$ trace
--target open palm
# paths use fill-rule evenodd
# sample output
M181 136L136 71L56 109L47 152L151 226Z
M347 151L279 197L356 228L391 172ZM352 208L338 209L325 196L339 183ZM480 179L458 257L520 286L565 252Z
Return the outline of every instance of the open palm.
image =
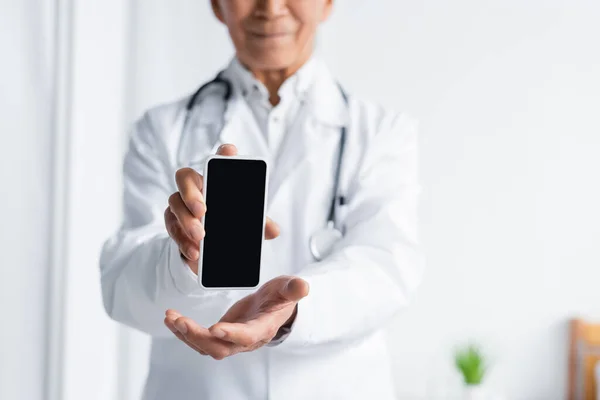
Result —
M281 327L291 322L295 316L296 304L304 297L308 295L309 288L307 282L297 277L281 276L271 280L263 285L258 291L239 300L228 310L218 322L208 329L201 326L189 318L183 316L176 311L170 310L166 311L165 325L181 340L193 349L204 355L209 355L216 359L221 359L242 352L251 351L261 347L271 341Z

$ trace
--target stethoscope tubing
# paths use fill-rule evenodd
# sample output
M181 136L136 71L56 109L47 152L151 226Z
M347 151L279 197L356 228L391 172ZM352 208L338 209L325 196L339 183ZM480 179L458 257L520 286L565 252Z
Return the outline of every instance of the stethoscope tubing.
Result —
M336 211L336 205L339 199L344 198L338 195L340 188L341 174L343 163L344 150L346 146L347 127L343 125L340 129L340 137L334 181L332 200L329 209L326 224L324 230L330 230L332 235L341 237L343 232L335 227ZM194 107L196 106L202 93L212 85L221 85L226 89L222 99L226 103L230 100L233 92L232 84L219 73L214 79L203 84L194 92L186 104L185 110L184 121L181 130L181 141L187 131L188 123ZM316 260L321 260L327 254L321 254L318 250L318 246L315 242L316 235L312 236L309 244L312 255ZM347 95L339 83L338 86L347 107L349 103ZM223 118L225 121L225 112Z

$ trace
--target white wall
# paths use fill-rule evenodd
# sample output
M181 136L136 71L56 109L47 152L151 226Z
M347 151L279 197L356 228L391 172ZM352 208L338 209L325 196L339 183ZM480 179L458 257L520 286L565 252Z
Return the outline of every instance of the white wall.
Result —
M66 306L63 400L87 400L116 399L119 393L127 389L127 382L122 380L121 368L127 368L120 351L125 337L121 328L107 317L102 306L98 265L101 245L117 228L120 222L122 186L121 179L123 146L126 136L127 89L126 83L129 43L129 4L121 0L112 0L103 2L75 1L73 9L72 61L71 130L73 137L71 146L68 242L68 283L66 293Z
M101 244L119 224L121 188L120 171L126 123L125 94L128 3L117 0L100 2L27 0L0 2L0 188L0 209L3 213L0 231L0 305L3 312L0 333L0 399L114 399L122 392L121 399L135 398L127 395L128 383L120 380L120 367L126 367L118 350L126 343L127 334L105 315L100 298L98 259ZM65 37L60 32L71 32Z
M349 3L335 36L345 37L347 43L368 43L386 34L395 36L383 50L363 48L385 78L372 83L356 79L359 69L353 66L352 49L338 49L334 62L341 75L354 84L355 90L394 106L410 109L422 122L422 166L424 189L422 216L423 237L428 257L428 272L415 305L396 321L391 335L399 390L405 398L436 398L444 387L454 388L456 384L449 364L444 368L454 344L473 338L482 342L494 360L488 384L515 399L560 399L565 393L567 362L567 318L580 314L600 319L600 273L597 246L600 230L600 188L596 182L600 167L600 122L597 117L600 104L600 52L596 41L600 36L600 3L589 1L463 1L437 1L427 6L399 2L394 11L377 12L367 7L353 10ZM360 33L367 36L363 40L349 28L366 17L378 21L379 28Z
M46 283L49 253L51 180L50 127L52 123L50 102L52 95L50 81L52 62L50 55L52 24L50 11L42 1L31 0L0 4L0 208L2 215L0 226L0 303L2 311L2 320L0 332L0 399L41 399L44 384L46 308ZM33 23L26 27L20 23L26 17Z

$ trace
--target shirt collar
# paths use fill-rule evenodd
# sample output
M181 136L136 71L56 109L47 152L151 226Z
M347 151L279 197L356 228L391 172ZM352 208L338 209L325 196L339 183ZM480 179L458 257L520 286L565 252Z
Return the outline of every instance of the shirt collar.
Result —
M320 122L333 127L347 126L350 122L350 114L352 106L352 101L347 104L336 80L325 64L313 56L295 75L301 78L294 84L296 78L290 77L281 88L290 87L302 94L305 99L311 114ZM222 73L225 79L231 82L236 97L242 97L244 88L252 88L255 82L258 88L262 87L266 93L266 88L244 67L234 58ZM268 95L265 94L265 103L268 107ZM247 98L249 92L242 98Z
M282 101L286 101L290 97L304 97L314 81L317 70L317 61L313 56L294 74L284 81L278 92ZM264 84L254 77L250 71L244 66L240 62L235 56L230 63L228 69L232 78L232 83L240 92L245 99L251 96L256 96L268 102L269 94L267 89Z

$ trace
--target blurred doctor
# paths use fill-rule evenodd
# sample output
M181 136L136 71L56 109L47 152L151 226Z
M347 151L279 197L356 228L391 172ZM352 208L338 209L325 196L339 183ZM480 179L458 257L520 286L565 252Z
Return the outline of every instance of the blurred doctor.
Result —
M144 394L145 399L300 399L393 399L394 390L383 328L406 303L421 279L417 234L417 140L415 123L404 114L391 112L346 94L323 63L313 55L317 28L332 12L333 0L211 0L216 18L227 26L237 54L219 77L229 85L209 84L188 107L192 96L149 110L134 126L124 165L124 221L118 232L105 243L101 259L101 278L105 309L113 319L151 335L153 340L150 369ZM223 155L243 154L265 157L270 164L267 235L263 252L260 290L204 291L198 284L198 243L205 236L200 220L206 210L202 195L202 167L205 157L216 151ZM311 235L323 229L328 217L336 174L342 127L346 133L334 222L343 235L326 258L316 261L309 245ZM229 261L223 253L223 265Z

